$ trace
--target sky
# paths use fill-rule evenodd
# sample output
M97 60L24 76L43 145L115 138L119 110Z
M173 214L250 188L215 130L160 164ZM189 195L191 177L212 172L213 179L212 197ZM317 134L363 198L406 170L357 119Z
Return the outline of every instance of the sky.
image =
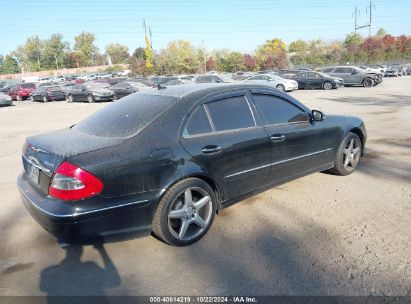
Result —
M73 47L74 36L83 31L92 32L96 34L96 44L103 53L107 44L116 42L127 45L131 53L136 47L144 46L144 38L143 19L151 29L153 49L158 50L165 47L169 41L180 39L188 40L196 46L205 46L207 50L227 48L243 52L251 52L267 40L277 37L282 39L288 44L297 39L321 39L326 41L343 40L346 34L354 31L354 20L353 13L356 6L359 10L358 25L368 24L368 9L369 1L359 0L345 0L341 1L319 0L304 1L300 0L203 0L79 0L0 0L0 54L6 55L24 42L29 36L36 35L43 39L48 38L53 33L60 32ZM374 0L372 10L373 19L372 26L373 35L381 27L393 35L411 34L411 0ZM368 27L358 31L365 36L368 35Z

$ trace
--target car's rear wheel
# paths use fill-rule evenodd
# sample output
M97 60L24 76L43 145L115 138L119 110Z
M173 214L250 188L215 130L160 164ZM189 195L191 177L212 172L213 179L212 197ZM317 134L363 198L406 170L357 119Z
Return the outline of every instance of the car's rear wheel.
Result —
M24 99L19 95L17 95L16 98L17 101L21 101Z
M183 246L189 245L197 241L203 237L211 226L216 212L216 198L213 189L205 181L195 178L188 178L177 183L169 189L161 199L154 216L152 228L154 233L161 239L170 245Z
M68 95L68 98L67 99L69 103L75 102L74 101L74 99L72 95Z
M349 132L342 141L336 154L336 157L334 163L334 167L330 171L332 173L345 176L350 174L355 171L358 165L362 152L362 144L361 140L358 135L352 132Z
M31 100L29 101L34 102L34 98L31 94L30 99Z
M93 103L94 101L94 99L92 95L88 95L87 100L89 103Z
M43 102L46 103L48 102L48 98L45 96L43 96Z
M285 91L285 89L284 85L280 84L279 83L276 87L277 89L281 91Z
M333 88L332 83L331 83L327 81L327 83L326 81L323 85L323 89L326 90L331 90Z
M370 78L365 78L363 81L363 86L366 87L372 87L374 85L374 81Z

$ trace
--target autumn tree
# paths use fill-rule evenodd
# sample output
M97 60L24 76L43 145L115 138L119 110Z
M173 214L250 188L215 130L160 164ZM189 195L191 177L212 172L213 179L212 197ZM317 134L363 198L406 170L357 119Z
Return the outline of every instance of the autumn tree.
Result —
M166 48L161 51L160 55L162 58L162 64L169 73L196 73L199 69L199 61L198 50L188 41L182 40L178 40L169 42Z
M285 43L279 38L276 38L271 40L267 40L265 44L257 48L256 52L256 56L259 64L262 69L282 68L285 67L287 58L286 47Z

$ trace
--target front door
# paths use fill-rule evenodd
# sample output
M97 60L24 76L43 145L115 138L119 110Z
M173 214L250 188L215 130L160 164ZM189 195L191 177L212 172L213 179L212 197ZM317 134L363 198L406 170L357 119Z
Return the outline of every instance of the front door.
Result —
M332 153L326 146L326 131L324 122L312 122L309 118L309 114L302 108L295 104L291 101L279 96L264 94L253 94L252 96L257 108L263 117L265 122L265 127L270 138L271 142L271 162L272 166L271 183L277 183L316 169L332 161Z

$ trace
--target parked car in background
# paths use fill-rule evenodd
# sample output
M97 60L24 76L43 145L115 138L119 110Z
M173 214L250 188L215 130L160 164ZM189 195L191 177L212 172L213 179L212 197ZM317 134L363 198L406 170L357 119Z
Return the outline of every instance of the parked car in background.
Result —
M322 89L326 90L335 89L344 86L344 79L337 77L332 77L327 74L320 72L315 72L301 71L292 77L298 82L298 89Z
M45 103L51 101L61 100L65 100L66 98L64 92L60 86L55 85L53 86L42 86L38 87L35 91L34 90L30 97L31 101L41 101Z
M206 75L198 75L194 80L194 82L199 83L227 83L232 82L234 81L230 78L222 75L208 74L204 74Z
M22 149L23 170L17 181L23 203L37 222L58 239L67 243L102 241L105 236L133 231L152 233L169 244L179 246L189 245L201 239L211 227L217 211L257 192L312 173L329 170L338 175L347 175L354 172L361 158L366 140L365 125L359 117L326 115L319 111L310 109L294 98L266 85L238 83L234 84L192 84L159 90L151 89L143 93L133 94L100 110L72 127L27 138Z
M130 81L140 82L141 83L149 87L156 87L157 85L154 81L144 78L139 77L137 78L131 78Z
M110 90L114 91L115 99L119 99L126 96L139 91L142 90L149 88L149 87L139 82L135 81L124 81L110 87Z
M387 77L396 77L401 76L400 73L400 72L397 66L388 66L388 67L385 72L384 76Z
M156 76L149 79L154 82L157 85L162 85L166 83L167 82L174 80L178 80L178 77L172 76Z
M160 86L166 87L169 86L180 85L185 83L179 79L173 79L161 84Z
M322 72L334 77L338 77L343 79L345 85L361 85L365 87L371 87L382 81L382 75L374 73L368 72L355 66L335 66L333 67L326 67L322 68Z
M97 101L111 101L115 98L114 92L108 89L106 84L96 83L89 83L83 84L73 86L66 88L66 93L68 102L82 101L86 101L90 103Z
M35 83L18 83L20 84L16 84L10 88L8 95L14 100L21 101L30 97L31 93L36 89L36 87Z
M258 74L247 78L242 81L245 82L251 82L269 85L274 87L282 91L290 91L297 90L299 87L297 81L289 79L285 79L277 75L273 74Z
M60 85L60 83L58 82L41 82L36 84L36 88L42 87L46 87Z
M12 98L8 95L4 93L0 92L0 106L8 106L12 105Z
M407 75L411 75L411 65L408 65L406 68L406 73Z
M5 93L9 94L8 93L9 91L13 86L14 84L10 82L2 82L0 85L0 92Z
M64 83L60 83L59 85L61 88L66 98L67 98L67 89L69 89L69 88L74 86L77 84L70 82L66 82Z

